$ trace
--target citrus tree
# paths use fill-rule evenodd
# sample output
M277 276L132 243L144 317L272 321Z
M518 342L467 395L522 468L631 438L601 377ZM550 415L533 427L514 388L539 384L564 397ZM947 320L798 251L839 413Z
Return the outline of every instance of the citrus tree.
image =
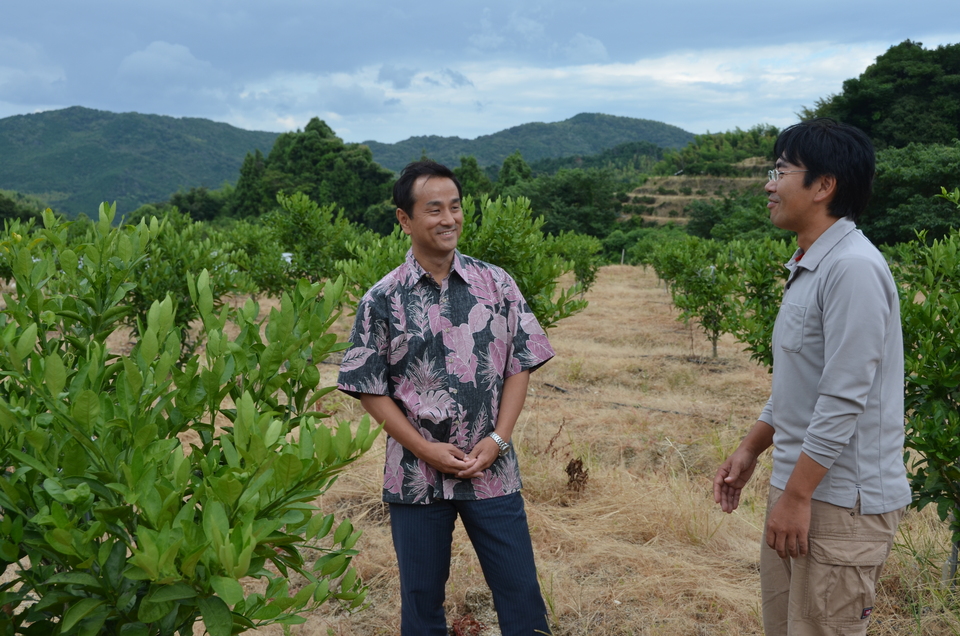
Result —
M102 634L130 636L190 634L199 620L211 636L227 636L270 623L303 623L301 613L331 599L353 609L363 604L365 591L350 563L360 534L349 521L321 512L314 503L344 468L369 448L378 432L365 417L355 428L345 421L329 425L315 408L331 387L322 387L316 365L331 352L346 348L327 332L336 317L344 282L298 283L263 320L256 302L216 311L208 272L188 278L189 296L201 319L206 349L181 361L181 337L172 298L154 301L129 345L117 350L111 337L136 310L128 302L148 247L161 231L157 220L113 228L114 208L104 205L86 243L67 243L68 228L45 213L43 228L32 234L15 224L3 237L0 251L12 267L14 291L4 294L0 322L0 560L5 582L0 585L0 634L87 636ZM291 590L291 577L303 584Z
M922 232L918 241L899 245L892 251L895 261L895 274L901 286L900 293L906 374L905 405L907 414L905 447L916 452L906 456L917 508L935 504L940 519L950 521L955 544L960 541L960 466L957 459L960 455L960 232L953 230L945 238L928 243ZM942 195L960 209L960 190L956 189L951 194L944 190Z

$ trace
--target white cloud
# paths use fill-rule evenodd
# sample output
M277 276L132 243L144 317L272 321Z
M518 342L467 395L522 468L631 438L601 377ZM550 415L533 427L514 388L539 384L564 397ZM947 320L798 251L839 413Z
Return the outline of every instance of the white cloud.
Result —
M599 62L552 67L538 64L513 64L494 60L420 69L373 64L348 73L277 73L251 83L222 99L219 118L250 129L287 130L303 127L313 115L323 118L347 141L377 140L391 143L414 135L453 135L473 137L532 121L560 121L581 112L598 112L663 121L696 133L750 127L763 122L781 127L794 122L799 109L840 90L844 80L858 75L890 45L885 42L846 44L824 42L690 51L639 59L630 63ZM185 64L191 60L180 50L178 59Z
M42 49L36 45L11 37L0 37L0 101L12 104L23 104L35 108L39 104L59 101L59 97L66 79L66 72L59 66L48 62Z
M524 16L514 13L509 19L507 26L507 30L514 33L520 37L533 42L546 38L544 25L540 22Z
M607 61L608 55L606 48L600 40L578 32L569 42L564 50L568 60L578 64Z
M172 83L179 86L192 86L201 85L213 79L219 80L223 77L209 62L197 59L186 46L160 41L154 41L143 50L132 53L124 58L119 65L118 72L119 77L128 82L151 84L159 82Z
M379 82L390 83L395 88L402 89L407 88L410 84L417 71L413 69L398 67L391 64L386 64L380 67L377 78Z
M491 51L499 48L506 39L494 31L495 30L490 19L490 10L486 8L480 21L480 32L469 35L468 40L472 46L482 51Z

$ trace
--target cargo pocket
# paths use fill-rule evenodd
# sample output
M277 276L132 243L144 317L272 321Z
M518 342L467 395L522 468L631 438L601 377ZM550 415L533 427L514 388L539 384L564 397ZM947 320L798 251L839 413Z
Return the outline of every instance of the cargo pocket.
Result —
M802 349L803 339L804 318L807 307L787 302L783 304L780 311L781 317L781 347L784 351L791 352L798 352Z
M888 541L841 540L820 538L810 540L805 586L803 617L813 622L838 625L863 625L864 631L875 601L876 585L882 566L888 555L890 547Z

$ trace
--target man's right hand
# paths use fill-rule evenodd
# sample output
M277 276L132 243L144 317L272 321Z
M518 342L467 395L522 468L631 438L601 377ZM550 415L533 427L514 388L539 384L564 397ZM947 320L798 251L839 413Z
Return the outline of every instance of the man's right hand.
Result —
M421 459L441 473L455 475L472 467L477 459L466 455L462 450L452 444L440 442L429 442L419 446L414 452Z
M715 502L720 504L722 510L727 513L731 513L738 507L741 493L743 488L749 480L755 470L758 458L750 452L741 447L736 450L719 468L715 477L713 485Z
M737 449L719 468L714 480L714 498L724 512L731 513L738 507L742 490L752 475L757 465L757 459L761 453L771 446L773 441L774 429L764 421L758 420L750 431L741 442Z

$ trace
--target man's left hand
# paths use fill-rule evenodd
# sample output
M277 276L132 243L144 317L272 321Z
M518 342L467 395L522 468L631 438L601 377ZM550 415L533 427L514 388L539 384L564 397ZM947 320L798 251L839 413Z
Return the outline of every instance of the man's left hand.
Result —
M486 437L477 443L466 459L472 458L476 459L475 463L469 468L457 473L456 477L464 479L470 479L481 475L499 456L500 449L497 443L491 437Z
M810 499L792 496L788 492L784 492L770 512L766 527L766 541L768 546L775 550L781 558L804 556L808 551L808 537L811 515L811 504Z

